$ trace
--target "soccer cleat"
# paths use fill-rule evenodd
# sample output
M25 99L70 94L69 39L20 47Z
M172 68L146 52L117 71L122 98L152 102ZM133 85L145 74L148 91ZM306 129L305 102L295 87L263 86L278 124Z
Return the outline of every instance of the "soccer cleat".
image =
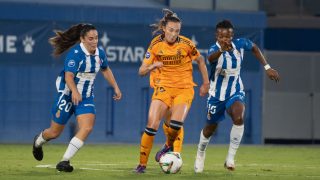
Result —
M206 155L204 150L203 152L197 151L196 160L195 159L194 169L195 173L202 173L204 168L205 157Z
M224 164L224 167L230 171L234 171L235 169L235 164L233 160L228 160L230 161L226 160Z
M135 172L138 173L145 173L146 166L140 165L140 164L136 167Z
M36 135L34 138L33 147L33 152L32 150L33 155L36 160L41 161L43 158L43 153L42 146L38 147L35 146L36 141L39 136L40 135Z
M162 156L166 153L173 150L172 147L168 146L165 144L164 144L162 148L157 152L155 158L156 162L160 162L159 161L161 157Z
M70 165L70 161L63 161L59 162L56 166L56 168L58 171L71 172L73 171L73 166Z

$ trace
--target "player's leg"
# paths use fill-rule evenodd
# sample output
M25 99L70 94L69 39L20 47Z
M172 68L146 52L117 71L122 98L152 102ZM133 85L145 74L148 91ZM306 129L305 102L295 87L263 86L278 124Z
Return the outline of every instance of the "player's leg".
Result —
M177 104L179 105L174 105L172 108L172 114L170 122L168 129L167 145L170 147L173 147L175 141L178 137L179 133L183 132L181 130L183 126L183 124L189 110L188 104ZM175 148L174 151L176 151Z
M86 114L82 114L77 116L78 127L79 127L78 131L74 137L71 140L63 156L62 160L58 163L56 168L60 171L71 172L73 171L73 167L70 164L70 160L80 149L84 144L84 142L91 132L93 128L95 120L95 115L90 113Z
M64 125L61 125L53 121L52 120L50 127L42 131L34 137L33 148L33 155L36 160L41 161L43 158L43 151L42 146L47 142L58 137L60 135L64 128Z
M182 149L183 142L184 138L184 129L182 126L178 133L177 137L174 141L173 145L173 149L171 149L172 151L181 153ZM167 114L166 119L164 123L163 124L163 129L166 136L166 145L168 145L168 134L169 128L171 117L171 111L168 113Z
M162 147L156 154L155 159L157 162L159 161L161 156L165 153L171 151L173 151L181 153L182 149L183 142L184 138L184 129L182 126L178 133L178 135L173 144L173 147L169 147L168 144L168 136L169 126L171 118L171 111L168 111L165 116L165 121L163 124L163 130L166 137L166 142Z
M224 119L225 106L225 102L223 101L219 101L219 100L212 97L211 96L208 100L207 105L207 119L205 127L201 130L200 135L198 146L195 163L194 165L194 169L196 173L201 173L202 171L203 173L206 154L206 149L210 141L211 137L215 132L218 126L218 123Z
M166 141L164 145L163 145L159 151L158 150L155 156L155 161L158 162L159 162L160 159L163 154L170 151L173 151L173 147L169 147L168 144L167 140L168 140L169 127L171 116L171 112L169 109L166 113L164 118L165 120L162 127L163 127L164 135L165 133Z
M136 168L135 171L138 173L144 173L145 170L147 165L149 155L151 151L153 145L154 137L156 134L160 124L161 120L168 109L168 108L167 104L162 101L157 99L153 99L150 106L148 118L148 122L144 132L141 138L140 151L140 160L139 164Z
M183 140L184 131L183 130L183 125L188 113L191 106L194 95L194 90L193 88L185 89L180 89L174 88L170 90L173 95L174 93L173 97L175 97L173 101L173 104L171 108L171 113L172 113L168 131L167 145L170 147L173 147L175 152L177 152L181 151L183 141L177 141L178 139ZM176 142L178 146L179 147L174 147L174 142Z
M245 109L244 102L243 103L244 96L238 96L238 95L231 99L230 105L231 103L232 105L228 108L227 112L231 117L233 121L233 125L230 134L230 143L227 157L226 158L225 167L229 170L234 170L235 168L235 164L234 159L237 151L241 142L244 130L244 119L243 121Z
M212 135L215 131L218 126L218 124L206 124L206 125L202 130L200 133L200 136L198 146L195 163L194 166L194 171L197 173L199 173L203 172L205 160L206 154L206 149L210 141Z
M93 128L95 120L95 107L92 98L86 98L88 99L84 99L78 104L80 105L75 106L75 113L78 125L78 131L74 137L71 140L63 156L61 161L57 164L56 168L60 171L71 172L73 171L73 167L70 164L70 160L80 149L83 146L84 142L91 132Z
M43 153L42 146L47 142L58 137L62 132L68 120L73 113L72 105L70 97L60 93L56 99L56 100L52 108L52 115L53 119L51 123L50 127L44 130L35 136L33 144L33 154L34 158L40 161L43 159Z
M183 142L184 138L184 127L182 126L180 130L179 129L178 134L175 140L174 139L173 147L173 151L176 152L181 153L182 149Z

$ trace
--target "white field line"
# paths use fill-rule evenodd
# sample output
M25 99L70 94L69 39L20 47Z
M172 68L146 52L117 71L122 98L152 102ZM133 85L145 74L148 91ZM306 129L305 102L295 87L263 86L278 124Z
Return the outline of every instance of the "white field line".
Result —
M125 170L109 169L102 169L92 168L84 167L80 167L78 168L74 168L77 169L86 170L101 171L107 171L116 172L125 171ZM49 168L54 169L57 167L53 164L44 164L40 165L36 165L35 167L38 168ZM116 164L119 165L121 164Z
M320 169L320 166L308 165L299 165L289 164L291 165L283 164L258 164L254 163L248 164L237 164L236 162L236 167L274 167L291 168L301 168L299 169L303 168L316 169ZM214 164L209 164L205 166L223 167L223 163L216 163ZM183 165L186 166L186 164Z
M130 163L120 162L119 164L115 164L115 163L111 164L99 162L89 163L89 161L87 161L89 164L76 163L76 165L81 167L75 169L87 170L92 171L99 171L120 172L125 172L128 170L110 169L102 169L83 167L88 165L91 166L120 166L124 164L128 164ZM224 175L231 174L243 176L266 177L296 177L298 176L295 174L271 174L260 172L262 173L242 173L237 171L233 172L227 172L229 171L225 172L227 173L215 172L216 175ZM265 164L260 164L252 163L250 164L237 164L238 167L275 167L296 168L306 168L319 169L319 167L317 167L310 165L293 165ZM53 164L41 164L34 167L41 168L50 168L55 169L55 165ZM320 178L320 175L308 175L300 176L300 175L297 177L303 178ZM186 175L190 174L190 175L195 173L192 172L184 172L183 169L191 167L185 163L181 173ZM222 167L222 163L216 163L208 165L206 166ZM153 175L158 175L158 173L147 172L146 174ZM209 173L205 171L203 174L207 174ZM134 173L133 170L130 172Z

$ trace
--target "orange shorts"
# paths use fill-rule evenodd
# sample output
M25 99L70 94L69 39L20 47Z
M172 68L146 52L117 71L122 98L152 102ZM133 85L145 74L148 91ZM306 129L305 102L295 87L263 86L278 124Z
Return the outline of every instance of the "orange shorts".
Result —
M152 100L153 100L157 99L163 101L169 108L175 105L182 104L186 104L188 105L188 109L190 108L193 100L194 94L194 89L192 88L183 89L179 88L160 87L155 87L154 90L153 97L152 95Z

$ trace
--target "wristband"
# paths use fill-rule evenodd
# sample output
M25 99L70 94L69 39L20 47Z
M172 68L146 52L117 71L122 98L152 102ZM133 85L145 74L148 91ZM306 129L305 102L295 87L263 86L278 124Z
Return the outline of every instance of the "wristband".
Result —
M267 70L271 68L272 67L268 64L266 64L265 66L264 64L264 69Z

